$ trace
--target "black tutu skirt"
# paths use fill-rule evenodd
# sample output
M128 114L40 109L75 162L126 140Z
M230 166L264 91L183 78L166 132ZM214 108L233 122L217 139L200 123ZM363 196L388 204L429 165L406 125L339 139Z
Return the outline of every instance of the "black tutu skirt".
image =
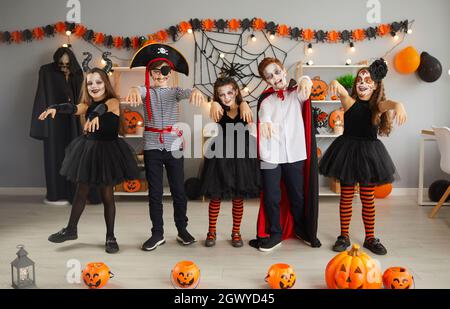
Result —
M224 199L237 198L255 198L259 197L261 189L260 166L259 160L255 158L241 158L237 159L231 158L213 158L209 159L205 159L202 174L202 183L201 194L209 198L220 198Z
M323 156L319 164L319 173L328 177L335 177L345 184L370 184L379 185L393 182L396 169L392 160L383 143L379 140L367 140L355 138L347 136L340 136L332 143Z
M115 185L127 180L139 179L139 167L138 169L136 158L132 149L126 142L119 138L111 141L98 140L88 139L84 134L71 142L66 149L65 158L61 166L60 174L66 177L73 182L94 185Z

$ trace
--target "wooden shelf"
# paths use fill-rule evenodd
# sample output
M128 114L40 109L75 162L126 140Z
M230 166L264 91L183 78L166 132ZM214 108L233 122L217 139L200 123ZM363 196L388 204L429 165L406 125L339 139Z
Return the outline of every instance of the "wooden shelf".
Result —
M339 100L313 100L315 101L311 101L311 103L316 104L314 103L330 104L341 104L341 101Z
M121 136L119 137L126 138L143 138L143 135L132 134L128 134L128 135Z
M115 72L145 72L146 68L144 67L137 67L130 69L132 68L126 67L114 67L111 69Z
M327 69L328 68L333 69L331 68L339 69L346 68L357 69L367 67L366 65L309 65L305 64L302 66L305 70L305 68L323 68Z
M318 134L317 133L316 138L335 138L340 136L343 134Z

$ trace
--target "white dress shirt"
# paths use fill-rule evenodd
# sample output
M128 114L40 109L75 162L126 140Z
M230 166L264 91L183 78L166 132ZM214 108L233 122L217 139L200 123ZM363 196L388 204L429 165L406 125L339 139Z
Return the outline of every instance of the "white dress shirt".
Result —
M260 136L260 159L265 162L275 164L293 163L307 159L304 124L302 114L302 105L308 98L302 97L302 95L295 90L290 91L284 91L284 100L278 97L277 91L270 95L261 103L260 109L258 114L260 124L271 123L272 127L272 135L270 139ZM307 75L302 78L310 79Z

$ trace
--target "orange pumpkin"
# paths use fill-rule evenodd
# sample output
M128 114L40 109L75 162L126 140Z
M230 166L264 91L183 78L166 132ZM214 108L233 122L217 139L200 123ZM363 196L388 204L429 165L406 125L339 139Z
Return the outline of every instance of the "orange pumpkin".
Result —
M113 278L114 275L111 273L109 268L106 264L99 262L94 263L89 263L83 271L82 276L84 282L89 288L93 289L97 289L101 288L106 285L110 278Z
M393 187L392 184L383 184L385 185L375 186L374 194L375 198L384 198L390 195L391 192Z
M144 120L142 116L139 112L133 111L127 109L123 111L123 124L124 130L126 134L136 134L136 130L138 125L138 122L143 122Z
M190 261L182 261L177 263L172 270L171 275L171 281L174 287L178 289L194 289L198 286L200 279L200 270L196 264Z
M278 263L280 264L275 264L270 267L266 276L265 280L269 285L273 289L291 289L295 285L296 281L296 275L294 271L290 265L286 264Z
M329 119L328 121L330 128L334 129L335 125L336 122L339 121L341 122L341 125L343 125L344 119L344 108L339 108L341 109L334 110L334 111L330 113Z
M355 243L350 250L336 255L327 265L325 273L327 287L331 289L380 289L382 286L382 280L381 271L378 262L365 253L359 250L361 248Z
M414 281L413 277L407 269L402 267L391 267L384 272L383 277L383 284L386 289L411 289L414 285Z
M142 185L140 180L128 180L130 181L125 181L123 184L123 188L125 192L133 193L138 192L141 190Z
M327 95L328 86L326 82L322 80L320 80L320 77L314 77L312 80L313 84L311 92L311 100L322 101L326 99Z
M400 73L405 74L410 74L415 72L419 68L421 59L419 54L416 49L412 46L409 46L398 53L395 57L394 62L396 70Z

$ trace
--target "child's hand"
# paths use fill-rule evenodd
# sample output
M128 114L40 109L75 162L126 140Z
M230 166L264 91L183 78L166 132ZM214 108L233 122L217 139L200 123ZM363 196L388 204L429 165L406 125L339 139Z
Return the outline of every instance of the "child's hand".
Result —
M253 115L252 111L247 102L242 102L239 107L240 111L240 116L242 120L248 123L252 123L253 121Z
M272 123L267 122L265 123L261 123L260 126L260 133L262 138L270 139L272 136L273 130Z
M210 114L210 118L215 122L219 122L222 117L224 113L224 111L220 104L218 102L212 101L214 102L211 102Z
M407 120L407 115L404 107L403 104L399 103L397 103L394 109L395 113L395 120L399 126L403 125Z
M337 80L333 80L330 84L329 87L330 97L335 96L340 97L340 94L339 89L341 85L340 84Z
M57 111L55 111L57 110L52 108L45 110L42 114L41 112L40 116L37 118L42 121L46 119L50 114L53 120L54 119Z
M190 103L194 105L195 106L199 107L203 104L202 103L206 102L206 98L205 97L198 89L194 89L191 94L190 99Z
M301 97L305 98L305 100L309 98L311 94L311 92L313 85L312 81L308 78L300 78L302 79L298 82L298 86L297 90Z
M143 104L140 92L140 89L137 87L132 87L129 92L125 99L126 103L130 103L132 107L135 107Z
M87 120L84 126L84 131L87 132L94 132L98 130L99 128L99 117L95 117L95 118L91 120Z

